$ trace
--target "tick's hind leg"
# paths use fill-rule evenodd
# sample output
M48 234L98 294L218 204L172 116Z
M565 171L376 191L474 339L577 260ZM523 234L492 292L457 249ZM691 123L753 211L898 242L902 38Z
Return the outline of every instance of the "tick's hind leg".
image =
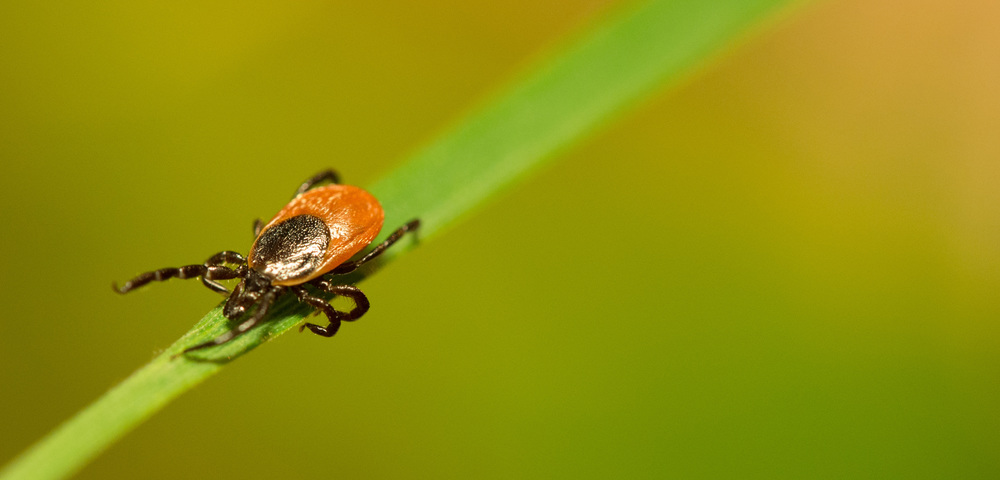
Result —
M330 274L344 274L352 272L364 264L380 255L389 247L397 241L408 232L417 230L420 225L420 219L413 219L395 231L384 241L359 260L346 262L331 271Z
M298 188L293 196L293 198L313 188L320 183L327 181L334 184L339 184L339 177L337 173L331 169L327 169L318 173L306 181Z
M204 264L200 265L190 265L173 268L166 268L141 274L127 282L120 288L113 282L112 287L118 293L123 294L154 281L164 281L171 278L187 279L201 277L208 280L204 284L211 289L224 292L226 288L211 280L222 280L238 278L241 274L236 270L220 265L213 265Z
M343 316L342 312L337 311L324 299L310 295L306 289L300 286L292 287L293 291L301 302L305 303L317 309L316 313L323 312L329 320L329 325L324 327L307 322L300 327L299 331L309 328L312 332L325 337L331 337L338 331Z
M364 293L354 285L337 285L322 279L314 282L314 285L327 292L350 298L355 304L354 308L348 312L337 312L343 315L342 321L353 321L364 315L370 309L370 303Z
M368 311L370 304L365 295L356 287L349 285L334 285L324 280L319 280L311 283L324 291L351 298L355 304L354 308L348 312L341 312L336 310L327 302L321 298L312 296L301 286L297 287L293 290L302 302L306 303L316 308L324 313L331 323L325 327L310 323L305 323L300 327L300 331L307 328L314 333L326 337L331 337L338 331L341 321L353 321L359 318Z

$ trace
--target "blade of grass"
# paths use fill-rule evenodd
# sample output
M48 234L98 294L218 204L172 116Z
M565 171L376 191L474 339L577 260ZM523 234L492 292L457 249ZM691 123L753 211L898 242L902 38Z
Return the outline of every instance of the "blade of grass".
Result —
M585 35L571 47L550 60L476 114L369 188L387 209L386 225L398 225L411 218L422 218L421 239L432 237L505 187L580 140L667 81L675 81L770 12L792 0L665 0L646 3L619 15ZM172 360L174 354L225 332L229 327L218 306L206 315L195 327L156 358L33 446L0 473L0 479L55 479L71 475L124 434L186 390L220 370L225 364L267 340L296 326L310 310L287 297L275 306L271 321L228 344ZM415 244L406 240L382 257L383 264Z

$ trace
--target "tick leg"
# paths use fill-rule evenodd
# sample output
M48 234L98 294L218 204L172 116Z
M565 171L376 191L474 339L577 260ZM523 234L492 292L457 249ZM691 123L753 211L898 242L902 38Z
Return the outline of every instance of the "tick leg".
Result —
M359 260L346 262L331 271L330 274L344 274L352 272L364 264L380 255L389 247L397 241L408 232L417 230L420 225L420 219L414 219L404 225L391 234L385 241L380 244Z
M337 173L331 169L327 169L318 173L303 183L297 190L293 198L313 188L318 184L325 181L328 181L334 184L339 184L339 177Z
M333 336L338 330L342 321L353 321L359 318L367 312L370 306L368 299L357 287L350 285L334 285L324 280L319 280L311 283L324 291L351 298L356 306L349 312L336 311L329 303L320 298L311 296L303 287L297 287L296 293L300 300L313 306L324 312L331 323L326 327L310 323L306 323L300 326L300 332L306 328L318 335L329 337Z
M308 327L312 332L325 337L331 337L338 331L341 321L347 314L336 311L328 302L321 298L310 295L306 289L300 286L296 286L291 288L301 302L306 303L324 313L330 322L328 326L324 327L310 323L306 323L300 326L299 332Z
M259 236L262 229L264 225L264 223L258 218L259 219L255 219L253 226L253 232L255 240Z
M182 355L193 351L224 344L247 332L260 322L265 316L277 297L285 290L281 287L276 287L266 292L262 297L257 308L252 317L239 324L233 329L219 336L212 340L186 349L177 355Z
M333 284L326 280L320 279L313 282L314 285L327 292L350 298L356 306L348 312L337 312L341 315L340 319L344 321L353 321L364 315L370 309L370 303L364 293L354 285L341 285Z
M171 278L187 279L201 277L211 280L220 280L236 278L240 276L237 271L224 266L203 265L190 265L174 268L166 268L141 274L130 280L119 288L116 284L112 284L113 289L119 293L123 294L154 281L164 281ZM225 288L215 282L210 282L221 288ZM205 285L215 290L209 283Z
M241 277L239 271L228 268L229 267L212 265L206 267L206 271L201 277L203 284L210 289L224 295L230 295L229 290L214 280L227 280Z
M205 263L205 265L221 265L228 264L239 265L246 262L245 258L240 253L232 251L222 251L209 258Z
M207 267L220 266L227 264L243 265L246 261L242 255L236 252L230 251L224 251L214 255L207 260L204 265ZM230 295L229 290L217 282L213 281L213 278L222 279L237 278L235 277L226 277L228 278L214 277L210 274L202 276L202 283L210 289L224 295Z

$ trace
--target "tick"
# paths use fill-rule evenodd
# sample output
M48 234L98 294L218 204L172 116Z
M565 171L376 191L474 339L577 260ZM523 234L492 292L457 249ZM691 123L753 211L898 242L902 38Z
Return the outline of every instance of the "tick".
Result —
M349 260L365 248L379 233L383 225L384 211L375 197L358 187L339 184L338 175L332 170L325 170L305 181L297 190L292 200L265 225L258 218L254 223L254 240L247 257L233 251L224 251L212 256L202 264L162 269L141 274L130 280L121 287L112 286L119 293L124 294L154 281L164 281L174 277L182 279L200 278L204 286L228 297L222 312L227 319L237 321L252 311L246 319L241 321L230 331L210 341L185 349L183 353L223 344L245 333L261 322L276 299L287 292L294 293L300 301L325 314L330 323L326 327L306 322L299 330L307 328L318 336L331 337L336 333L342 321L354 321L366 313L370 305L364 293L353 285L338 284L333 277L349 273L377 257L405 234L418 228L421 223L417 218L400 227L383 242L357 260ZM350 298L355 306L349 311L336 311L327 301L313 294L306 285L320 291ZM231 292L218 280L241 279Z

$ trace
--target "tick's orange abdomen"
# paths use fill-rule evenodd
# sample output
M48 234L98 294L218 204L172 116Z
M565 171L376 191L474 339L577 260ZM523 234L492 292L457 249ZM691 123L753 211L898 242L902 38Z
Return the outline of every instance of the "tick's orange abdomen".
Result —
M322 261L318 267L307 276L283 281L274 281L273 285L297 285L313 279L335 268L369 245L381 230L384 218L384 211L375 197L361 188L347 185L328 185L310 190L296 197L280 211L264 227L251 249L255 249L260 238L270 228L290 218L302 215L309 215L319 218L329 229L330 240Z

